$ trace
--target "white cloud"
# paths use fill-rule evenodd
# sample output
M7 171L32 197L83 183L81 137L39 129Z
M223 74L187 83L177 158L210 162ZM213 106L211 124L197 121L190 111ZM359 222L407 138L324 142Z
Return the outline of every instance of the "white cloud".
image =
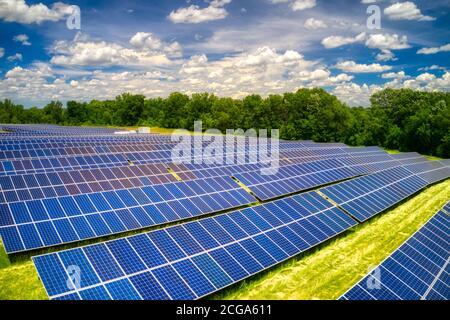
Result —
M291 5L292 10L295 11L299 11L308 9L313 8L316 6L316 0L295 0Z
M32 24L34 23L39 24L46 21L58 21L62 19L71 12L71 6L67 4L59 2L52 4L54 5L50 8L41 3L29 5L23 0L0 0L0 18L8 22L16 22L24 24Z
M432 21L436 20L434 17L423 15L420 10L415 3L408 1L404 2L397 2L388 7L384 9L384 14L388 16L392 20L406 20L427 21Z
M17 42L21 42L23 44L21 45L29 46L32 44L29 41L29 37L25 34L20 34L13 37L13 41Z
M376 59L377 61L381 61L385 62L390 61L394 61L398 60L395 56L393 52L389 50L385 49L384 49L379 53L377 54Z
M272 0L270 1L274 4L285 3L289 3L289 5L293 11L300 11L313 8L316 6L316 0Z
M370 96L376 92L383 89L379 86L375 85L371 86L364 84L360 85L355 83L343 83L345 84L340 84L335 87L331 92L333 94L337 96L338 98L352 106L366 106L370 105Z
M82 35L77 35L73 41L58 41L53 44L50 52L54 54L50 61L52 64L68 66L69 65L86 66L104 66L117 65L122 66L126 65L131 66L139 66L146 67L168 65L174 63L169 57L177 57L181 55L181 46L176 42L169 44L163 42L149 33L139 32L130 39L130 43L136 48L130 49L115 43L110 43L103 41L91 41Z
M174 65L169 68L150 67L146 71L141 68L131 71L118 72L90 71L83 74L72 73L72 64L67 71L56 65L34 65L27 69L19 67L9 71L6 78L0 81L0 95L19 101L30 100L34 102L38 100L44 104L52 99L56 99L65 101L73 99L79 100L104 99L110 99L126 91L145 95L149 97L160 96L166 96L175 90L189 94L208 91L220 96L230 96L236 98L240 98L248 94L257 93L264 95L294 91L301 87L334 86L351 81L353 77L344 73L334 74L323 65L316 61L307 60L298 51L290 50L280 52L268 47L262 47L258 49L210 61L205 54L193 56L180 65ZM77 55L69 59L80 59ZM62 46L59 50L68 49Z
M436 70L447 71L447 68L439 66L440 65L432 65L428 67L419 68L418 71L431 71Z
M312 18L310 18L306 20L304 24L304 27L309 30L315 30L319 29L326 28L328 27L326 23L324 21Z
M0 46L0 58L2 58L4 56L5 52L4 48L1 48Z
M224 7L225 5L230 3L232 0L214 0L209 3L209 6L205 8L201 8L197 5L192 5L188 7L182 8L177 9L176 11L172 11L168 17L171 22L176 23L189 23L196 24L211 21L224 19L228 16L228 12Z
M356 62L352 61L342 61L344 62L339 62L335 67L339 69L347 72L356 73L378 73L390 70L393 68L390 66L381 65L377 63L371 64L357 64Z
M436 79L436 76L432 74L428 73L424 73L416 77L416 80L419 82L430 82Z
M374 48L382 50L397 50L406 49L412 47L408 43L407 36L400 36L396 34L370 34L366 42L366 46L373 49Z
M434 54L442 52L449 52L450 50L450 43L439 47L437 47L423 48L417 51L417 54L422 54L427 55Z
M22 54L18 53L15 54L7 57L7 61L10 62L17 61L21 61L23 57Z
M174 57L178 57L182 56L182 48L178 42L174 42L170 44L163 42L158 38L151 33L141 32L137 32L130 40L130 44L136 48L143 50L157 51L164 52L170 56Z
M338 47L350 44L362 42L364 41L366 37L366 33L363 32L354 37L353 37L332 36L324 38L321 43L327 49L337 48Z
M402 79L406 77L406 76L404 71L402 71L395 73L396 72L387 73L382 75L382 78L385 79Z

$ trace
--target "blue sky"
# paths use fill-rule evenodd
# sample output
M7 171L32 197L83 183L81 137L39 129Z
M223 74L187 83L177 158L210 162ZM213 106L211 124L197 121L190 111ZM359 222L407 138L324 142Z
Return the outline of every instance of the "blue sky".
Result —
M51 100L73 100L110 99L123 92L141 93L149 97L166 96L175 90L189 94L207 91L222 96L242 97L253 92L263 95L293 91L302 87L322 87L351 105L367 105L371 94L386 87L401 88L405 87L420 90L450 90L450 0L423 1L355 0L275 0L105 1L74 1L66 2L15 0L0 0L0 98L9 98L26 106L43 106ZM366 22L369 16L366 11L371 4L380 11L381 29L369 29ZM80 29L69 29L65 21L76 12L74 5L79 7L81 15Z

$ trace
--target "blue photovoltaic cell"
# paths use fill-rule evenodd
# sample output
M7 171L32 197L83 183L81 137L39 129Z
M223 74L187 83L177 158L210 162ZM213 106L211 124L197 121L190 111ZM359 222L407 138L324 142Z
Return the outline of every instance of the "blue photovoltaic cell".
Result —
M42 241L28 240L25 246L14 245L15 240L5 240L5 249L9 253L50 246L58 244L104 236L158 225L190 218L249 204L257 201L229 177L217 177L201 180L194 180L169 184L162 184L138 188L92 193L88 190L85 194L71 196L53 197L37 200L19 202L18 199L9 201L9 205L0 203L0 228L17 226L19 231L30 227L25 224L34 224L39 233L42 229L46 233L41 235ZM66 236L58 233L62 231L60 223L55 231L49 224L57 225L56 221L68 218L77 235L78 239L72 235ZM46 178L42 176L39 183L46 184ZM35 224L45 222L45 228ZM7 236L13 232L2 232Z
M346 300L450 300L450 291L448 286L450 254L448 249L450 245L450 216L443 211L439 211L418 231L378 267L341 297Z
M383 211L427 186L427 182L410 171L402 167L395 167L390 169L337 184L320 190L324 194L344 209L359 221L362 222L370 218Z
M106 284L105 286L107 290L110 294L112 299L115 300L141 300L141 298L139 294L128 279L124 279L122 280Z
M325 203L319 194L313 192L293 197L258 206L168 228L82 248L85 255L78 257L66 250L55 255L65 254L72 257L71 263L76 264L77 259L86 266L86 259L102 281L90 287L106 288L112 299L137 299L136 291L141 299L197 299L246 278L302 252L354 226L357 223L340 210ZM50 295L53 300L73 291L60 294ZM122 283L126 278L132 285ZM122 282L114 287L110 284L116 282ZM47 280L43 280L44 285L51 280ZM80 298L85 298L80 290ZM98 298L105 298L102 293ZM41 267L37 266L39 273ZM39 259L45 259L45 255Z

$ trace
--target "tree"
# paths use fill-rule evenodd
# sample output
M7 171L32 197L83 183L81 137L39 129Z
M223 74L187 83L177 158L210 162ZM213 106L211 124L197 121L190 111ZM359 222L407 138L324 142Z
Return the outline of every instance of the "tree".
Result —
M61 102L57 101L52 101L44 107L43 112L43 120L45 123L52 124L58 124L62 122L63 120L63 106Z
M133 95L129 93L125 93L117 97L115 102L116 106L115 115L114 113L113 120L114 124L120 125L131 126L137 125L143 113L145 97L142 95Z

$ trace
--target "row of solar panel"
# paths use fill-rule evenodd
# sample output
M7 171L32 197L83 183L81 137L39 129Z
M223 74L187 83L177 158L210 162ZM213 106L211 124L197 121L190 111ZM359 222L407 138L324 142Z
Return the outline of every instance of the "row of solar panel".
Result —
M145 164L152 163L171 162L174 160L171 152L165 151L153 151L155 152L139 153L115 154L105 155L79 156L52 158L43 158L27 160L4 161L0 161L0 175L4 175L49 172L70 170L93 169L115 166L126 166L131 161L136 164ZM235 157L233 163L250 163L255 160L248 155L243 159ZM180 158L180 162L192 163L197 158L186 156L186 158ZM227 159L225 155L220 163L230 163L230 159ZM289 152L285 155L282 151L279 157L289 156ZM208 157L202 157L202 162L207 162ZM351 154L351 148L347 150ZM214 159L213 156L208 158ZM255 159L259 161L260 159Z
M168 162L175 161L171 151L151 151L149 152L143 152L120 154L113 154L91 155L64 157L59 157L43 158L6 161L0 161L0 175L20 174L36 172L45 172L69 170L77 170L89 168L92 169L119 165L123 166L127 165L130 161L137 164L142 164ZM189 156L180 157L179 160L185 162L191 162L197 158ZM248 163L251 158L248 154L243 160ZM226 155L221 159L221 163L227 163ZM202 159L208 159L202 155ZM245 152L241 154L247 154Z
M100 244L32 258L49 296L54 299L85 299L89 300L114 299L184 299L194 299L204 296L266 269L314 246L354 226L356 222L315 193L309 193L246 209L165 229ZM83 276L80 282L67 286L68 275L66 269L76 265Z
M21 141L0 139L0 150L5 151L33 151L51 149L77 148L82 147L90 147L90 148L107 146L105 147L118 146L130 146L137 145L135 146L147 145L157 147L164 147L169 144L175 144L175 142L168 141L164 142L152 140L117 140L119 141L101 140L95 141L80 139L77 141L72 141L68 139L62 141L51 139L44 139L47 141L37 141L33 142L20 140Z
M118 129L102 128L92 128L70 127L66 127L51 125L1 125L2 130L11 131L17 133L23 132L27 134L30 133L61 134L59 133L70 134L74 134L78 133L83 134L98 134L107 133L111 134Z
M369 173L374 169L375 171L399 165L399 162L391 159L388 155L363 157L359 158L358 164L353 164L352 158L335 158L306 163L295 164L290 166L281 167L277 174L273 175L265 175L259 172L243 173L234 176L247 187L260 199L265 200L284 195L300 191ZM377 166L368 166L368 164L377 164Z
M175 144L158 144L160 145L149 144L137 145L133 144L128 146L123 145L92 147L70 147L51 149L48 148L42 149L8 151L0 151L0 159L3 160L35 158L48 157L56 157L78 155L88 155L120 153L146 152L149 151L171 151L175 146ZM257 147L245 147L239 149L250 151L257 150Z
M139 188L56 198L4 204L0 204L0 231L6 251L10 253L28 250L118 233L167 223L191 218L197 216L220 211L253 203L257 200L242 189L229 178L216 178Z
M117 167L89 170L74 171L34 174L0 176L0 203L7 202L12 202L20 200L40 199L59 196L72 195L95 192L132 188L172 182L177 182L177 178L166 170L168 169L162 165L143 165L123 167ZM192 180L197 178L193 173L186 170L177 175L184 181ZM181 169L182 166L176 166Z
M73 171L20 175L0 176L0 203L22 200L39 199L58 196L73 195L85 193L115 190L127 188L146 186L178 181L172 174L168 173L167 168L171 169L178 174L178 177L185 181L197 178L204 178L222 176L232 176L238 173L259 171L271 165L270 161L267 165L261 163L238 165L226 165L222 167L210 165L207 169L199 169L193 173L184 164L177 165L171 164L167 165L159 164L140 165L97 169ZM282 161L278 164L281 169L288 168L291 161ZM368 162L367 157L358 162ZM369 158L375 160L380 158Z
M90 171L77 171L54 173L7 176L0 177L0 187L4 190L0 192L0 203L33 200L97 192L117 190L161 184L178 181L171 173L150 175L155 172L160 172L166 168L162 165L155 165L151 167L134 166L123 168L119 167L108 169L98 169ZM345 168L340 170L336 169L325 174L320 173L316 175L308 174L304 181L291 179L295 182L289 185L294 189L287 191L283 188L278 188L275 192L286 194L326 183L323 179L342 180L343 175L349 169ZM261 165L253 165L232 166L226 170L219 168L210 168L210 177L229 176L249 170L258 171ZM186 181L194 179L198 176L197 172L181 171L187 169L181 165L168 167L176 167L179 177ZM367 156L366 162L379 159L378 157L372 158ZM279 169L285 169L295 166L286 166ZM255 175L261 174L255 171ZM272 184L278 184L275 180Z
M344 209L359 221L362 222L372 217L422 189L428 185L444 179L450 178L450 167L435 168L435 163L426 163L419 165L412 165L393 168L324 188L319 190L325 195ZM424 179L427 177L433 177L430 179Z
M435 215L425 225L373 271L359 282L341 297L342 300L450 300L450 254L449 250L450 244L450 216L442 210Z
M93 155L98 154L125 153L133 152L160 151L170 151L177 145L174 143L155 143L137 144L133 142L128 144L117 144L111 145L95 146L95 143L91 143L91 146L82 147L82 146L73 147L51 148L46 147L41 149L22 150L0 151L0 159L23 159L30 158L51 157L55 157L77 155L84 155L89 154ZM258 146L236 146L237 150L250 152L258 150ZM193 144L191 148L195 148Z

